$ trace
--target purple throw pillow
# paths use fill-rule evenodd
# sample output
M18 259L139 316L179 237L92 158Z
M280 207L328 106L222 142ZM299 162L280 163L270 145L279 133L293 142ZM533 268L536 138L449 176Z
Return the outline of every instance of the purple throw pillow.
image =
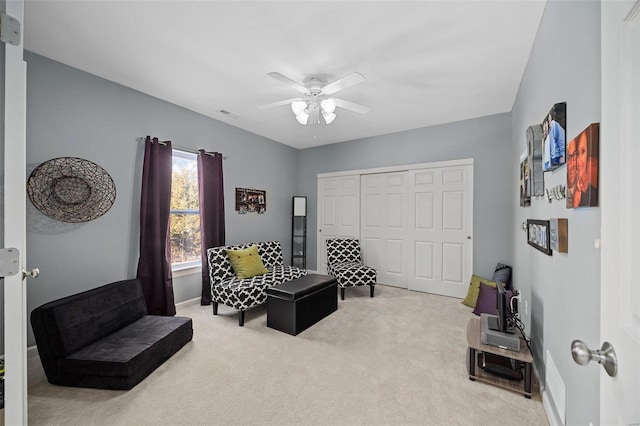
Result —
M479 287L479 291L476 306L473 311L474 314L479 316L481 313L485 313L493 315L497 315L497 305L496 301L497 297L497 289L480 282Z
M479 291L478 297L475 309L473 311L474 314L479 316L482 313L486 313L492 315L497 315L497 289L480 282ZM507 290L507 303L509 304L513 294L511 290Z

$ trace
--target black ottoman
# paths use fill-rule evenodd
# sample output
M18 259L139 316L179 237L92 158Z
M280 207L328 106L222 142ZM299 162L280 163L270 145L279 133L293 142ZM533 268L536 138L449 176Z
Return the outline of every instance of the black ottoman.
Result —
M322 319L337 310L337 282L335 278L326 275L311 274L266 289L267 298L267 326L292 335L296 335Z

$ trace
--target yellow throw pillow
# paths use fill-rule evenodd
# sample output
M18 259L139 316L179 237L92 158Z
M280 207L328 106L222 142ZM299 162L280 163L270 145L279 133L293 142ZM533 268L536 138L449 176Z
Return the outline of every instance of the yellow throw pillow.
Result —
M249 278L267 273L268 271L265 267L260 257L257 245L253 245L247 249L233 250L226 250L228 256L233 269L236 275L236 277L240 279Z
M497 286L496 282L474 275L473 274L471 281L469 285L468 292L465 298L461 303L475 309L479 293L480 283L481 282L490 287L494 288L498 287Z

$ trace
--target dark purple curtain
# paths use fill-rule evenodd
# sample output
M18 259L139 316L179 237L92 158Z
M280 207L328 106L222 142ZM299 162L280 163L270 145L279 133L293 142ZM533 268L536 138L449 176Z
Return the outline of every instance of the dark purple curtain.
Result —
M169 224L172 171L172 152L171 141L159 142L157 138L151 139L148 135L145 142L145 148L142 183L140 217L140 255L137 272L137 276L142 285L148 312L149 314L171 316L176 314L172 281Z
M202 283L201 305L209 305L211 301L211 288L209 276L207 257L207 248L225 245L225 221L223 175L222 161L223 157L221 153L209 153L201 149L197 160L198 170L201 236Z

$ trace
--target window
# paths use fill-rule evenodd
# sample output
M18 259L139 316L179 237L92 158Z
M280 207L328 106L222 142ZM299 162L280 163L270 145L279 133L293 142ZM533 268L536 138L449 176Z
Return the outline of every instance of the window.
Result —
M201 251L200 221L197 164L197 155L174 149L172 163L172 188L170 210L170 237L172 266L174 270L187 268L200 265Z

